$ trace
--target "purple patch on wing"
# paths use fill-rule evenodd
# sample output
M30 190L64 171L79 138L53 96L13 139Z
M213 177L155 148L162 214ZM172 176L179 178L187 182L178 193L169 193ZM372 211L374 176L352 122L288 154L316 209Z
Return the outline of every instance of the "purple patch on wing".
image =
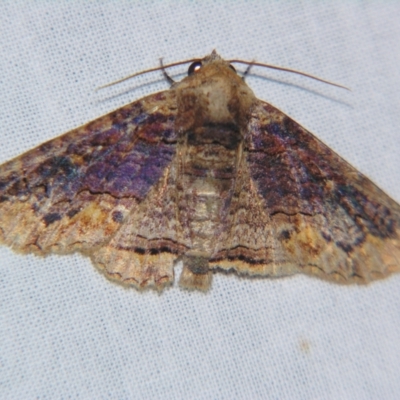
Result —
M152 122L147 121L135 131L127 135L120 140L103 156L89 166L82 187L94 192L106 192L116 197L134 196L139 199L143 199L149 190L161 177L165 168L171 161L175 153L175 145L176 139L173 128L173 122L160 115L149 118Z
M305 145L294 134L278 124L270 124L257 129L257 134L252 136L247 159L249 164L252 178L257 184L259 192L265 200L268 208L278 211L284 209L289 212L298 211L311 214L321 211L323 203L326 199L324 191L324 184L327 172L320 169L313 169L312 160L315 154L309 149L305 148L299 149Z
M165 168L171 161L175 153L175 146L161 143L156 145L143 142L139 142L132 153L122 160L120 165L108 173L106 179L107 182L102 189L117 197L122 196L133 196L140 199L144 198L149 190L161 177Z
M6 200L10 195L22 197L35 193L36 199L50 198L55 202L73 199L77 193L86 190L96 193L109 193L116 197L133 196L142 199L151 187L162 175L164 169L172 159L175 152L176 136L174 129L174 113L166 115L160 113L150 114L144 112L140 102L123 108L104 117L104 123L98 120L88 124L81 129L69 133L53 141L45 143L22 158L23 168L30 177L29 181L23 179L20 174L14 174L12 160L8 165L4 165L2 169L9 169L9 173L3 173L4 177L0 183L0 194L2 200ZM46 156L41 163L37 163L38 157L42 158Z

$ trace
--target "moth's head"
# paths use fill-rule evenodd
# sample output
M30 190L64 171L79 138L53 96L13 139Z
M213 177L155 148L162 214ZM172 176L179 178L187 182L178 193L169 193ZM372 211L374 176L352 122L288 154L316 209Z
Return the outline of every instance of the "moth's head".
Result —
M211 54L201 59L196 60L191 63L188 69L188 76L188 80L200 82L202 80L218 75L225 76L229 79L235 79L240 78L237 74L236 69L228 62L218 55L214 49Z

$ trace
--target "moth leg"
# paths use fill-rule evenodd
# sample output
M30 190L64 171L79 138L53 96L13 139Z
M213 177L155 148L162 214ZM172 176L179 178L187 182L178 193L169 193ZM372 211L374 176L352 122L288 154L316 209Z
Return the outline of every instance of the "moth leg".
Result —
M184 288L191 290L197 290L206 291L210 289L212 278L212 272L209 268L209 258L203 255L199 254L186 254L183 258L183 269L179 281L179 285Z
M163 63L162 58L159 59L162 72L164 77L168 82L171 86L176 82L169 76L164 67Z

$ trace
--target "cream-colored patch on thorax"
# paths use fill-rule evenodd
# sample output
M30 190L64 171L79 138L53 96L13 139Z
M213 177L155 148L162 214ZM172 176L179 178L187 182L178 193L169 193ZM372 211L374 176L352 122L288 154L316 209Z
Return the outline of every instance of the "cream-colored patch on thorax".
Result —
M175 86L178 100L179 116L177 122L178 128L184 131L200 125L204 126L205 122L217 124L235 124L244 129L249 117L252 106L257 100L252 90L248 87L240 76L230 68L226 68L229 64L225 61L221 59L214 59L208 62L205 60L202 67L199 71L183 80Z

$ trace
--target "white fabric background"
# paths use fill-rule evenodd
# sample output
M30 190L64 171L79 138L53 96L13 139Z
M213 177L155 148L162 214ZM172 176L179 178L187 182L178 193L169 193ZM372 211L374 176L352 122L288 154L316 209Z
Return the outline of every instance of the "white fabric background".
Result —
M87 259L78 255L42 258L14 254L10 249L0 246L0 399L66 398L105 399L267 399L397 399L400 392L400 275L365 287L334 285L304 276L270 280L249 280L216 275L210 293L188 293L175 287L161 294L125 289L106 280ZM303 124L400 202L400 68L400 2L310 2L250 1L218 2L183 1L55 2L4 1L0 3L0 163L10 159L51 138L147 94L169 88L160 73L149 74L96 93L95 87L143 69L157 66L160 55L168 62L205 55L215 48L226 58L254 59L299 69L352 87L351 93L297 76L256 68L247 81L259 98L267 100Z

